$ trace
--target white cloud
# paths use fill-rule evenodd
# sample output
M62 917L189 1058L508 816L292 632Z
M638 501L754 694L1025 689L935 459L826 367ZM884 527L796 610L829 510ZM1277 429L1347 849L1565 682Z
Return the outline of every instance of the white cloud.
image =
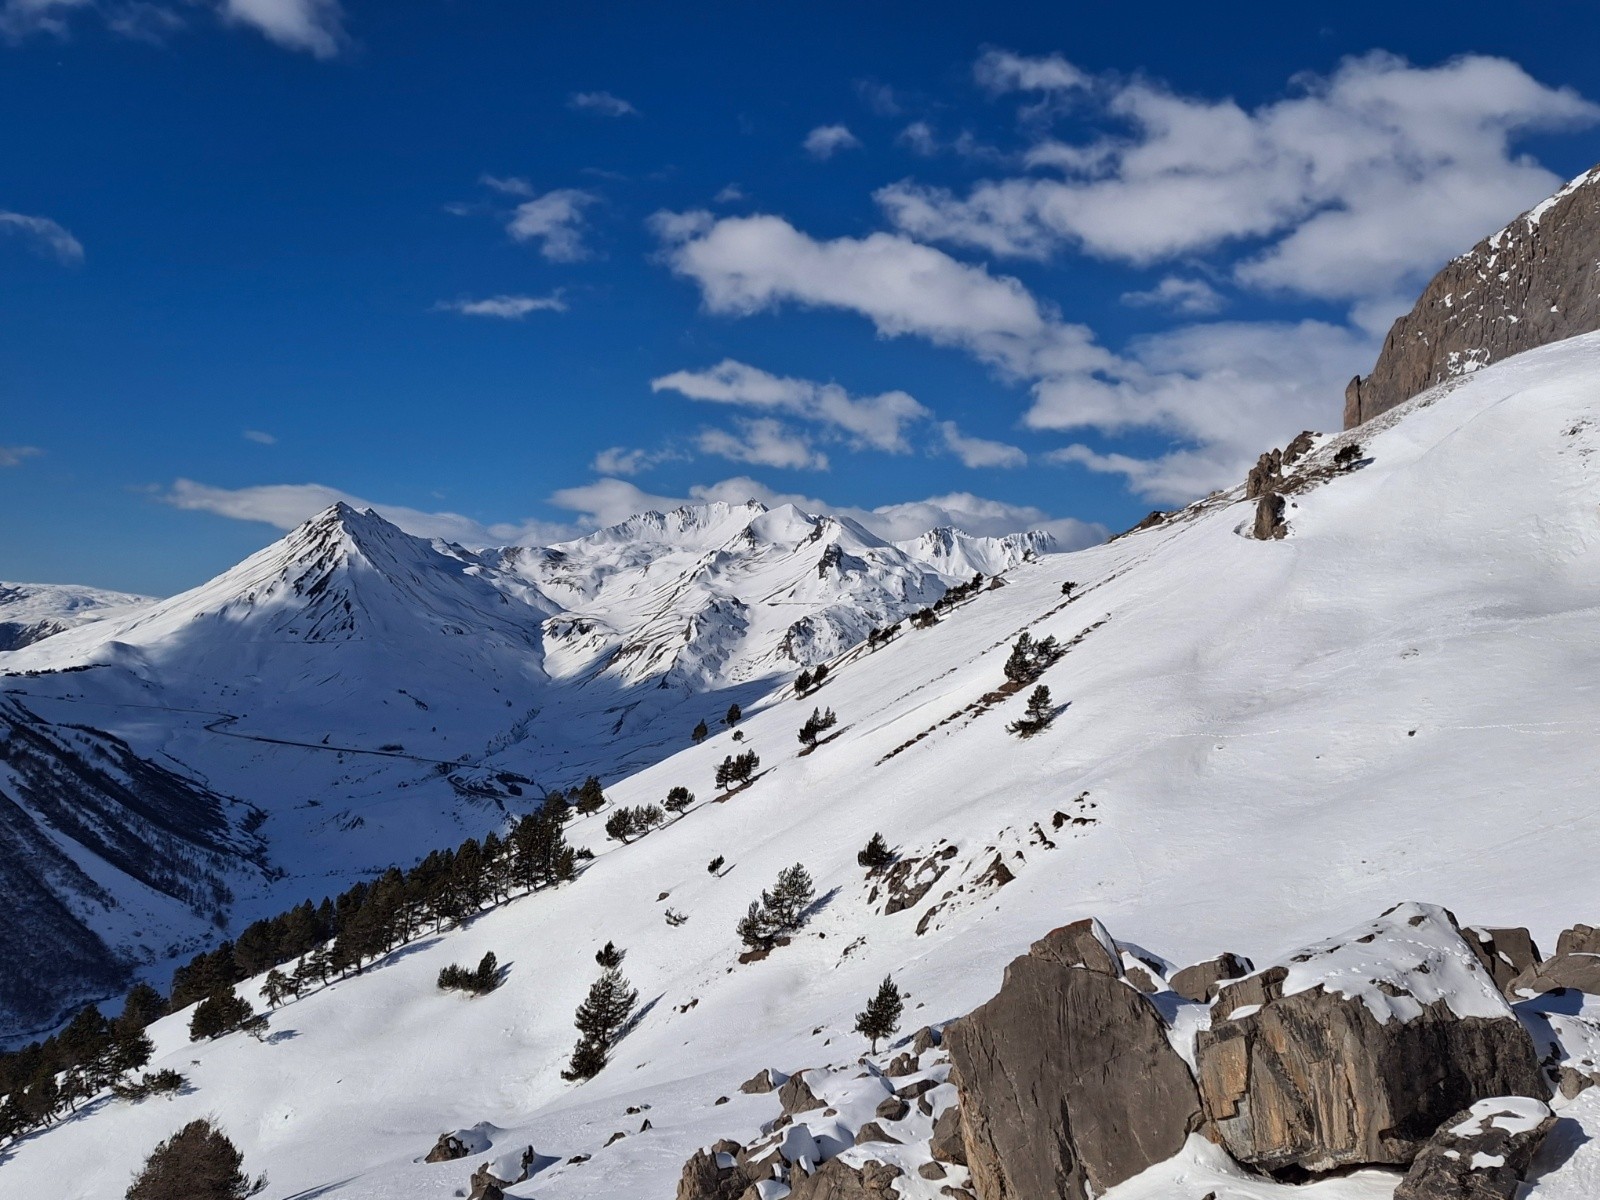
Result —
M1126 292L1120 297L1123 303L1131 306L1161 308L1187 315L1208 315L1219 311L1225 304L1224 296L1203 280L1166 276L1151 290Z
M588 257L588 251L582 242L583 210L599 200L595 194L577 189L557 189L523 202L517 206L508 227L508 232L518 242L537 242L542 256L553 261L565 262L578 261Z
M0 233L11 233L22 238L33 248L39 252L53 257L63 264L71 265L81 263L85 256L82 244L64 227L51 219L7 211L0 211Z
M776 491L749 477L739 477L690 487L686 496L674 497L649 493L626 481L606 478L581 486L559 490L550 497L550 504L579 514L579 522L593 528L617 523L636 513L647 510L666 511L688 504L702 504L719 501L737 504L753 499L772 507L790 503L811 514L848 516L885 540L909 540L936 526L950 525L979 536L996 536L1032 529L1044 529L1056 535L1063 549L1081 548L1104 540L1106 527L1069 518L1055 518L1040 509L958 492L869 509L832 503L816 497Z
M0 468L9 468L18 466L28 459L40 456L43 452L40 448L28 445L0 445Z
M726 204L742 202L749 198L739 184L730 182L717 193L713 199L715 203Z
M615 446L600 451L591 462L590 469L598 474L632 476L650 469L662 462L682 459L688 456L671 447L653 450Z
M679 371L651 380L652 391L671 390L697 401L728 404L777 411L842 431L856 447L867 446L894 453L907 453L910 448L903 433L906 426L929 416L928 410L906 392L895 390L875 396L852 397L838 384L822 384L797 378L777 376L735 360L727 359L703 371Z
M605 91L571 93L568 99L568 107L578 111L586 111L610 117L619 117L638 114L637 108L626 100Z
M964 466L974 469L989 468L1012 468L1026 466L1028 459L1027 454L1018 447L1002 442L964 435L954 422L944 421L939 426L945 447L957 456Z
M985 268L962 263L941 251L892 233L819 241L772 215L694 221L676 217L684 232L672 228L672 221L657 221L655 227L668 243L664 257L677 273L697 282L710 311L744 316L790 303L854 311L868 318L883 336L918 335L940 345L959 347L1019 378L1072 369L1091 370L1113 363L1085 327L1063 323L1012 277L991 275Z
M980 86L995 94L1018 91L1049 92L1073 91L1088 88L1093 81L1087 74L1058 54L1042 56L1027 56L992 48L985 51L974 64L974 77Z
M344 44L343 13L338 0L221 0L220 11L225 20L255 28L271 40L287 48L304 51L320 58L334 57Z
M462 299L448 302L440 302L434 306L436 311L451 311L462 315L488 317L512 320L519 319L531 312L540 311L566 312L568 307L558 291L548 296L538 297L516 294L503 294L475 300Z
M923 119L908 124L897 136L896 141L918 156L932 157L942 153L951 153L966 159L999 162L1007 161L1008 156L997 148L980 141L969 131L964 130L948 141L941 140L931 124Z
M1555 188L1560 179L1510 150L1513 136L1595 122L1600 109L1570 89L1547 87L1507 60L1472 55L1422 69L1389 54L1345 59L1330 76L1298 76L1299 95L1257 107L1179 96L1149 82L1107 83L1100 115L1118 129L1076 146L1046 138L1033 148L1031 161L1063 170L1065 179L1022 177L980 183L964 195L907 181L881 189L877 198L893 222L914 236L973 246L997 255L1044 258L1066 245L1103 257L1143 264L1252 240L1269 242L1238 268L1237 279L1246 285L1326 298L1362 298L1423 274ZM985 56L979 66L996 80L1028 77L1000 70L1010 59Z
M862 101L870 111L879 116L895 116L903 112L905 105L895 89L889 85L875 80L863 79L856 82L856 89Z
M495 191L510 195L529 197L536 195L536 191L527 180L516 176L501 177L486 173L479 176L479 183Z
M413 536L447 539L473 548L511 544L543 544L573 536L578 530L568 525L531 520L485 524L452 512L428 512L407 507L369 502L334 487L313 483L297 485L268 485L230 489L214 487L181 478L157 498L179 509L206 512L238 520L259 522L284 530L291 529L340 500L360 510L371 508Z
M276 444L278 439L273 434L263 431L252 429L245 429L242 434L245 439L254 443L268 446Z
M829 463L826 455L814 449L807 438L772 418L734 418L735 431L708 429L701 431L696 440L696 446L701 452L751 464L784 469L811 470L828 470Z
M74 12L92 7L95 0L5 0L0 6L0 36L9 42L16 42L35 34L45 34L63 38L68 36L70 15Z
M843 124L832 124L814 128L808 134L802 144L805 151L815 159L824 160L843 150L860 148L863 143Z

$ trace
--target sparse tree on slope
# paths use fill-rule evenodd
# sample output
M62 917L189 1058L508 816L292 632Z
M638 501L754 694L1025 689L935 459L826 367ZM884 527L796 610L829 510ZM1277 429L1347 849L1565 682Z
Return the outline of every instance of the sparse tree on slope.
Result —
M892 863L894 855L881 833L875 832L857 856L858 865L876 871Z
M608 1058L610 1050L630 1019L637 1004L638 995L616 968L607 968L591 987L587 997L578 1007L574 1022L580 1034L567 1070L562 1073L570 1082L591 1078L603 1068Z
M1053 722L1055 712L1049 688L1041 684L1030 695L1024 716L1008 725L1007 730L1023 738L1032 737L1046 728Z
M204 1118L189 1123L154 1149L125 1195L127 1200L244 1200L262 1191L266 1183L265 1175L253 1181L243 1171L243 1156L222 1131Z
M877 1053L877 1042L893 1035L898 1028L903 1009L903 996L891 978L886 976L873 998L869 1001L865 1010L857 1015L855 1030L871 1040L871 1053Z

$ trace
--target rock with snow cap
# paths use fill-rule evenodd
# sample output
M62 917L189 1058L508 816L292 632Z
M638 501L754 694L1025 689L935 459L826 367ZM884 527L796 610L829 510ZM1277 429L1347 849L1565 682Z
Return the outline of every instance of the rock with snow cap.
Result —
M1183 998L1196 1002L1209 1001L1216 986L1223 982L1243 977L1254 969L1250 960L1229 952L1225 952L1212 959L1186 967L1174 973L1169 980L1171 989Z
M833 1159L820 1167L813 1174L792 1176L789 1200L898 1200L894 1182L904 1173L897 1167L871 1160L858 1167L852 1166L841 1159Z
M965 1156L980 1200L1028 1200L1048 1196L1085 1200L1176 1154L1199 1121L1199 1102L1188 1068L1169 1043L1165 1024L1152 1002L1125 979L1117 946L1097 921L1082 921L1054 930L1008 967L999 994L945 1030L958 1087Z
M1395 1200L1511 1200L1518 1195L1525 1173L1556 1119L1544 1102L1523 1097L1497 1097L1480 1101L1446 1121L1418 1156L1395 1192Z
M1522 928L1503 928L1472 926L1463 931L1469 944L1478 954L1480 960L1504 993L1509 995L1512 982L1521 974L1537 967L1543 958L1528 929Z
M1532 1041L1448 911L1437 906L1409 903L1242 980L1222 985L1212 1008L1211 1026L1196 1036L1199 1088L1214 1134L1236 1159L1259 1170L1322 1172L1366 1164L1409 1165L1443 1119L1485 1097L1516 1095L1538 1098L1548 1095Z

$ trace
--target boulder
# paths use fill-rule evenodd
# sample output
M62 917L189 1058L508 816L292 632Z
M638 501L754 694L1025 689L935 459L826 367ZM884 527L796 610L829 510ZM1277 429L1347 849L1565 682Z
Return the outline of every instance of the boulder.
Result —
M916 1055L908 1052L903 1052L892 1059L885 1073L889 1076L897 1078L916 1074L920 1069L919 1059Z
M1081 921L1052 932L1008 966L998 995L946 1029L946 1042L956 1069L965 1156L980 1200L1087 1199L1176 1154L1199 1121L1199 1102L1189 1070L1167 1040L1165 1024L1152 1002L1124 980L1115 944L1098 922Z
M907 1101L896 1095L890 1095L880 1102L875 1111L875 1116L880 1119L892 1121L901 1121L909 1114L910 1106Z
M1394 1194L1396 1200L1515 1200L1531 1160L1557 1119L1542 1101L1519 1097L1499 1097L1480 1101L1445 1122L1420 1152Z
M791 1177L789 1200L899 1200L894 1183L903 1173L899 1168L870 1160L859 1168L851 1167L838 1158L824 1164L813 1174L797 1179Z
M902 1144L901 1140L890 1135L875 1121L868 1121L857 1132L854 1139L854 1144L859 1146L871 1142Z
M778 1092L782 1113L789 1116L824 1107L824 1101L814 1094L805 1081L803 1072L798 1072L787 1080L780 1088Z
M960 1110L957 1105L950 1105L941 1112L935 1120L929 1146L932 1157L939 1161L965 1166L967 1159Z
M1225 952L1212 959L1184 968L1174 973L1169 980L1171 990L1185 999L1196 1002L1208 1002L1216 985L1222 982L1243 977L1254 969L1250 960L1229 952Z
M500 1181L490 1173L486 1167L480 1167L471 1178L471 1189L467 1200L506 1200L506 1194Z
M938 1162L926 1162L918 1165L917 1173L921 1179L934 1181L946 1178L948 1173Z
M1579 924L1559 934L1555 955L1542 962L1535 960L1506 985L1507 995L1539 994L1562 988L1569 988L1589 994L1600 995L1600 931L1585 924Z
M490 1146L490 1140L479 1126L442 1133L424 1159L424 1163L436 1163L456 1160L486 1151Z
M1252 533L1257 540L1271 540L1284 538L1287 532L1287 525L1284 516L1286 502L1283 496L1275 492L1267 492L1258 498Z
M1237 1160L1260 1170L1317 1173L1366 1164L1408 1165L1446 1117L1488 1096L1548 1096L1532 1041L1447 909L1409 903L1252 976L1220 986L1209 1027L1195 1038L1199 1088L1215 1136Z
M1520 975L1538 966L1542 957L1528 930L1524 928L1474 927L1464 930L1468 942L1503 993L1509 995L1512 982Z
M759 1183L774 1178L774 1168L782 1159L770 1146L760 1159L736 1141L723 1139L708 1149L697 1150L684 1165L675 1200L738 1200Z
M764 1094L769 1093L779 1087L787 1078L769 1068L764 1068L755 1075L740 1085L739 1090L745 1094Z
M912 1044L912 1052L919 1056L938 1046L943 1042L939 1031L931 1026L924 1026L914 1034Z

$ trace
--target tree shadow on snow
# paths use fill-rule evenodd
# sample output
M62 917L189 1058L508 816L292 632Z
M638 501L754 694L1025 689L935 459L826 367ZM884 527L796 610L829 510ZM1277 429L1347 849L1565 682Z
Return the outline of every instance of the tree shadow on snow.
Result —
M666 994L662 993L649 1001L637 1010L633 1014L618 1032L616 1040L620 1041L631 1033L660 1002Z
M327 1196L355 1180L358 1176L352 1175L344 1179L307 1189L285 1197L285 1200L316 1200L320 1197Z

